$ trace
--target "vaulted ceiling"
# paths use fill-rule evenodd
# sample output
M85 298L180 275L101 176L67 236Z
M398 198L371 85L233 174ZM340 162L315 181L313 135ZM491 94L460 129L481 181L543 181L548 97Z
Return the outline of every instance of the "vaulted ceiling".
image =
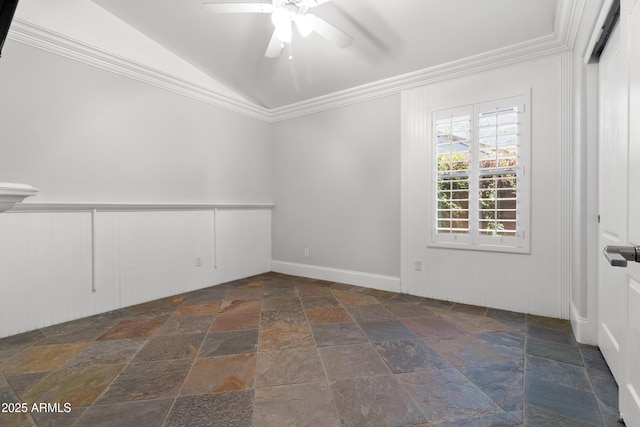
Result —
M334 0L313 8L313 13L353 37L354 43L344 50L315 33L304 39L295 30L290 50L288 46L278 58L266 58L264 54L274 28L267 14L212 14L203 9L201 0L91 0L95 3L248 100L261 106L273 109L458 60L551 36L556 29L559 0Z

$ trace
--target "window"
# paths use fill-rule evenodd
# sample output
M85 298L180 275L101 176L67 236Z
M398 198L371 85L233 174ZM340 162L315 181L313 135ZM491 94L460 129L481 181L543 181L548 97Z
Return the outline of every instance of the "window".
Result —
M526 114L524 96L496 101L435 111L433 115L432 180L432 246L436 246L520 252L528 252L529 245L527 238L529 185L527 173L529 157L528 118Z

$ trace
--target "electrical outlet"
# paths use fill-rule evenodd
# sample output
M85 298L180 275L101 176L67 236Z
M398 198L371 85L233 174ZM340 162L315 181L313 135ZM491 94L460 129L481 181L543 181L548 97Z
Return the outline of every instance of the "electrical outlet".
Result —
M196 267L201 267L202 265L202 258L200 257L196 257L195 259L195 263Z
M422 271L422 260L416 260L414 261L415 271Z
M304 248L304 257L308 258L310 257L310 253L309 248Z

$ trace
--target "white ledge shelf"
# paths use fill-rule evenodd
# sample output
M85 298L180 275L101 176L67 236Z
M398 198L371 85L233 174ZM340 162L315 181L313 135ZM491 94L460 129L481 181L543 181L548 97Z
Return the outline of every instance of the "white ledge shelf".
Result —
M104 202L92 203L60 202L41 202L37 203L23 203L15 206L11 212L40 212L61 211L65 212L110 211L174 211L197 210L232 209L272 209L275 205L272 203L102 203Z
M37 194L39 190L29 185L23 184L0 182L0 212L3 212L13 208L18 203L20 203L27 197L33 196Z

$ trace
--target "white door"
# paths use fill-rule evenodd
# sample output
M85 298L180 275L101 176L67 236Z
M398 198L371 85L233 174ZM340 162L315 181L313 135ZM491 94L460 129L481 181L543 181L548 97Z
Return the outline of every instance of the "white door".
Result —
M640 246L640 54L640 0L622 0L620 20L600 59L599 72L600 95L599 190L599 208L601 220L599 234L601 249L608 245L625 246ZM598 339L599 345L619 385L620 397L620 409L628 427L640 427L640 263L629 262L627 268L613 267L602 256L599 270Z
M600 60L599 69L600 113L599 126L600 131L599 140L600 178L599 187L600 241L599 247L627 245L627 165L628 153L627 130L627 103L628 91L625 67L626 61L621 40L621 31L619 23L607 43ZM626 269L610 266L604 257L601 257L599 288L598 344L616 379L620 384L621 376L621 356L620 352L625 336L626 317L625 306L625 285Z
M628 30L629 70L629 126L628 201L628 239L630 245L640 246L640 0L632 0L622 4L622 13L629 19L625 22ZM626 338L623 350L623 380L618 382L620 389L620 409L628 427L640 426L640 263L630 263L626 271L627 275L625 279L626 291Z

